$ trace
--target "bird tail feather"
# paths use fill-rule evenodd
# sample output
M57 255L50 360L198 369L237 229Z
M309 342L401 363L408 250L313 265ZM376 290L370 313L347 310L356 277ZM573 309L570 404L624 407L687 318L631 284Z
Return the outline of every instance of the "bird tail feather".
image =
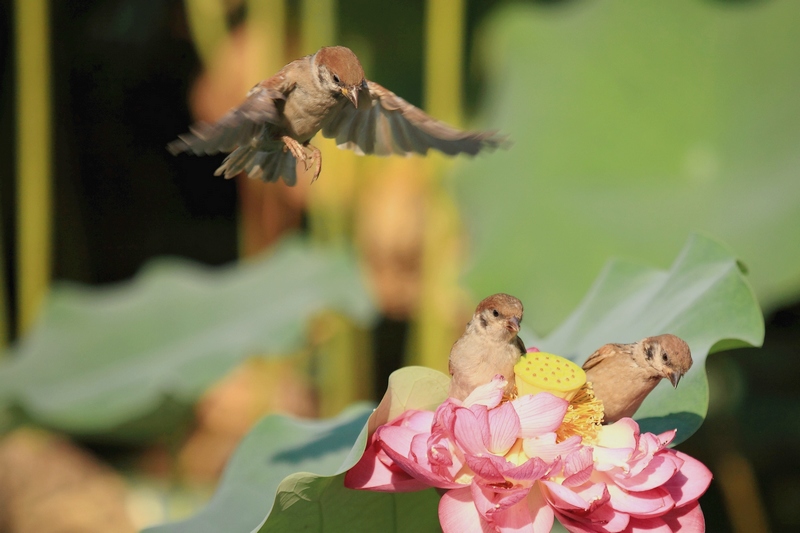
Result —
M249 146L241 146L228 155L219 168L215 172L215 176L224 175L225 179L229 179L244 171L249 177L267 182L277 182L279 178L283 178L284 182L290 186L295 185L297 180L296 169L297 162L291 152L282 150L270 151L262 151Z

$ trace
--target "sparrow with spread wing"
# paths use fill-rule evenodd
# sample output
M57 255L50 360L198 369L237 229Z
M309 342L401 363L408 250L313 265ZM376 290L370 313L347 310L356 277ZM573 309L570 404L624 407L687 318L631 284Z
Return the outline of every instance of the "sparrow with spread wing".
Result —
M288 185L296 184L296 164L303 161L306 169L313 168L312 183L321 173L321 152L308 142L321 130L324 137L335 138L339 147L350 149L360 154L425 154L432 148L449 155L464 153L473 155L483 149L493 149L506 143L506 138L494 132L461 131L435 119L378 84L365 79L364 71L356 55L345 46L324 47L316 53L291 62L272 77L259 83L249 92L245 101L214 124L199 123L167 146L171 153L189 152L198 155L213 155L221 152L230 153L214 174L230 178L244 171L249 177L275 183L281 176Z

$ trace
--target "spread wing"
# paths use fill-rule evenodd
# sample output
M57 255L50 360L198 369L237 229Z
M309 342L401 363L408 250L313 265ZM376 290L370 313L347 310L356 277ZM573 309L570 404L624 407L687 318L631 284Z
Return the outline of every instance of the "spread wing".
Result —
M230 152L239 146L250 144L252 139L260 137L267 124L279 125L282 118L282 110L285 99L284 92L259 84L252 89L243 103L230 111L215 124L199 123L190 128L190 133L180 135L178 139L168 144L167 148L174 155L183 152L191 152L196 155L211 155L223 152Z
M335 138L339 148L348 148L360 154L388 155L393 154L407 155L411 153L426 154L431 147L449 155L464 153L473 155L483 149L493 149L508 143L507 138L493 131L481 132L459 130L433 118L375 82L367 82L366 88L362 89L358 96L358 108L346 104L323 125L322 133L326 137Z

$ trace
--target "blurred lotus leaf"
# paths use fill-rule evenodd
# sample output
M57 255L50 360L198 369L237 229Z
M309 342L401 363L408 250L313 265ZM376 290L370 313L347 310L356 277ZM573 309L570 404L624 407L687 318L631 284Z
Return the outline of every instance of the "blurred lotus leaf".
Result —
M619 256L651 264L667 264L689 232L698 231L713 235L733 248L750 270L753 287L765 309L784 304L800 291L800 181L798 177L800 128L800 2L649 1L601 0L589 2L507 4L489 19L478 45L488 87L483 113L514 138L514 147L462 166L452 182L461 200L463 217L470 233L472 257L466 280L475 297L503 290L521 298L526 304L526 322L536 324L542 334L552 330L576 304L607 257Z
M0 401L39 423L73 433L141 439L167 432L184 406L191 406L204 390L247 356L287 353L305 346L308 318L325 309L338 311L365 325L375 313L352 256L313 246L298 239L284 242L271 254L255 260L218 268L207 268L176 259L160 259L149 263L136 278L112 287L96 288L63 284L54 288L34 329L15 346L0 369Z
M270 415L257 424L240 445L228 465L215 495L207 507L189 520L148 528L145 533L194 533L291 531L438 531L437 505L439 499L433 490L401 494L390 494L348 490L343 487L343 473L356 463L366 447L368 417L372 426L385 422L390 415L411 408L428 408L446 398L447 377L436 371L419 367L410 367L396 371L390 379L390 385L380 409L373 413L369 407L353 406L334 419L326 421L301 421L278 415Z
M343 473L355 464L365 449L368 433L407 409L433 409L446 398L449 377L435 370L411 366L392 373L384 399L364 426L365 411L355 418L346 413L331 422L302 423L271 415L253 429L232 458L213 502L193 519L150 529L147 533L180 533L184 532L321 530L330 531L438 531L437 494L433 490L402 494L374 493L350 490L343 487ZM695 432L705 416L709 400L704 361L709 350L759 343L763 340L763 321L758 305L734 258L715 242L693 236L668 272L622 262L609 263L581 305L561 327L543 341L527 342L581 362L595 349L608 342L634 340L657 332L670 331L683 337L691 346L696 363L676 390L658 386L637 414L643 430L678 428L677 443Z

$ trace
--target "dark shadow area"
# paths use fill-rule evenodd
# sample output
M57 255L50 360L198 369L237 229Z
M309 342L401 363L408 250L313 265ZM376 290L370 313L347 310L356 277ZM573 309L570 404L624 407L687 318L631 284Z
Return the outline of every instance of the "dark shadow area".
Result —
M700 501L704 511L709 531L730 531L729 517L736 507L745 514L762 507L770 531L788 533L800 530L800 455L800 397L797 392L800 373L800 302L777 310L767 317L764 348L739 349L712 355L707 362L711 395L709 415L703 424L691 438L678 448L704 462L715 474L715 480ZM725 475L725 465L734 460L741 466L733 469L734 476ZM749 491L759 496L759 501L753 502L748 497Z
M388 386L388 380L391 373L404 365L403 359L406 348L410 326L409 322L404 320L397 320L382 316L373 329L372 333L375 370L375 401L379 403Z
M703 418L694 413L686 412L680 412L670 415L669 419L658 417L645 418L637 420L642 432L649 432L657 434L677 428L679 435L691 434L703 424Z
M0 92L3 96L0 100L0 256L5 272L0 271L4 278L0 281L3 285L2 290L5 294L5 301L0 301L0 305L5 305L4 313L7 318L7 323L0 326L5 328L0 337L12 338L17 326L14 310L17 304L14 280L16 276L15 251L14 245L16 230L15 216L16 192L15 182L16 144L15 106L16 92L15 87L16 79L15 75L16 61L14 57L13 10L13 2L3 0L0 4L0 58L4 59L0 68Z
M200 66L184 21L182 1L144 1L131 10L128 2L98 0L78 3L52 2L55 130L54 199L54 277L91 283L106 283L131 277L149 258L161 255L177 255L214 265L236 259L235 183L212 176L218 161L214 158L174 158L165 150L166 143L193 121L187 106L187 94Z

